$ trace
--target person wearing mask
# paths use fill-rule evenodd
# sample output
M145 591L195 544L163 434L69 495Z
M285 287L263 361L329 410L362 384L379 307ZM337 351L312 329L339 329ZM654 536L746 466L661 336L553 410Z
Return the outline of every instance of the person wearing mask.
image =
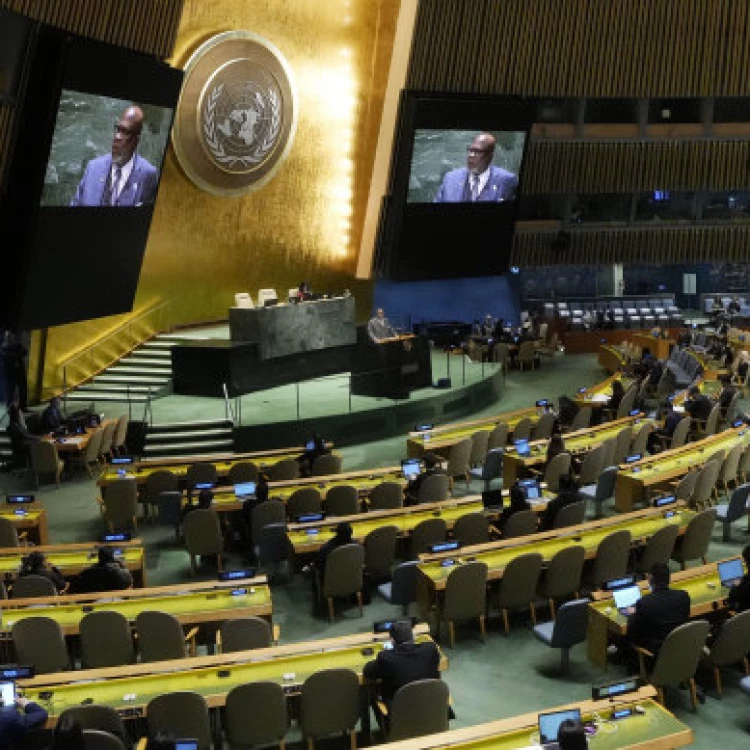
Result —
M750 544L744 547L742 554L747 572L745 574L736 585L732 586L727 597L728 608L739 613L750 609Z
M706 395L702 394L698 386L693 386L688 390L689 398L684 404L685 411L694 420L706 421L713 407L711 400Z
M509 495L510 505L504 508L497 522L500 532L504 531L505 527L512 516L519 512L531 509L531 506L527 500L524 491L517 485L513 485L510 489Z
M666 638L672 630L688 621L690 614L690 596L685 590L670 588L670 571L667 563L659 562L652 566L648 575L651 592L639 599L629 613L627 628L628 639L632 644L645 648L656 656L660 650Z
M42 552L35 551L23 558L20 570L18 576L19 578L31 575L40 576L48 579L53 583L58 593L63 593L68 589L68 584L65 580L59 569L51 565Z
M556 432L557 433L553 433L548 444L546 456L546 466L558 455L565 452L565 445L561 434Z
M85 742L82 728L79 722L71 714L65 714L58 720L53 733L53 742L50 750L85 750Z
M411 480L405 489L405 505L416 505L418 502L419 491L425 480L430 476L444 473L439 466L439 458L433 453L429 452L424 455L423 459L425 468L418 476Z
M564 507L579 500L576 482L571 476L563 474L559 480L559 490L557 496L549 502L541 519L541 530L546 531L552 529L558 512Z
M557 740L559 750L587 750L587 741L584 727L580 722L569 719L567 719L560 724Z
M74 581L71 587L73 592L77 594L113 591L131 588L133 583L131 574L123 564L115 556L114 551L111 547L103 546L98 549L98 559L95 564L83 570Z
M39 705L23 697L17 697L14 705L0 707L0 749L5 750L20 750L24 745L24 739L29 731L41 726L46 722L48 715L47 711Z

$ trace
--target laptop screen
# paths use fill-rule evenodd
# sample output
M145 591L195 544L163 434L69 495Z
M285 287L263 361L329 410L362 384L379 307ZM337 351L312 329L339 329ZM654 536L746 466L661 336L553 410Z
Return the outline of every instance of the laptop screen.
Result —
M307 451L311 451L315 450L315 440L311 440L306 443L305 447Z
M240 483L233 486L235 497L250 497L255 495L256 489L256 482L246 482L244 483Z
M417 477L420 473L421 469L421 463L419 459L409 459L405 460L402 460L401 465L404 478L410 481Z
M564 721L569 720L576 722L580 722L581 718L581 713L579 709L570 709L562 711L550 713L544 713L539 715L539 738L540 744L552 743L557 742L557 739L560 726Z
M515 440L514 443L518 455L522 457L527 457L531 453L528 440Z
M637 601L641 598L641 593L639 587L636 585L614 590L613 593L614 603L618 610L625 609L634 606Z
M634 463L641 460L642 458L642 454L632 454L625 457L625 463Z
M175 742L175 750L198 750L198 743L197 739L176 739Z
M16 695L15 688L15 683L11 681L0 682L0 700L2 701L2 705L7 706L11 706L14 704Z
M743 577L744 571L741 558L734 558L723 562L719 562L717 566L722 586L729 587L733 585Z
M522 485L522 489L524 493L526 500L538 500L541 496L541 492L539 484L537 482Z

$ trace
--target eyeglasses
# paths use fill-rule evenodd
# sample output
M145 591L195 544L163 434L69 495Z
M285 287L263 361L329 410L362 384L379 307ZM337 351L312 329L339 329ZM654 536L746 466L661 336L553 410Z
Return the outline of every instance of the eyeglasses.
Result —
M138 130L126 128L115 122L113 129L115 135L120 135L124 138L132 137L138 135Z
M488 153L492 151L492 148L487 148L481 149L470 146L466 148L469 155L479 155Z

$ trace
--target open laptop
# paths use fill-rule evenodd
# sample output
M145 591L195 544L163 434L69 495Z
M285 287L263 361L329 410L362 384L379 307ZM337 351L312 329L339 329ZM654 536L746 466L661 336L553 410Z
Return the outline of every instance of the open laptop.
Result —
M6 680L7 681L0 681L0 700L2 706L13 706L16 698L16 689L15 682Z
M569 720L577 722L581 722L581 713L579 709L571 709L561 711L539 714L538 720L539 730L539 743L543 745L553 743L557 743L557 739L560 726L564 721Z
M540 501L542 497L542 494L539 482L533 480L531 481L526 481L519 483L519 485L524 493L526 500L532 503Z
M401 461L401 467L404 478L408 481L412 481L418 477L421 472L421 461L418 459L405 459Z
M256 492L256 482L246 482L242 483L236 484L233 487L235 496L243 500L254 497Z
M641 593L640 588L636 585L616 589L612 592L615 606L620 613L624 615L629 614L629 611L641 597Z
M744 570L741 558L737 557L723 562L719 562L717 566L720 579L722 586L728 588L737 585L740 581L744 574Z
M198 739L175 739L175 750L198 750Z
M531 455L531 451L528 440L515 440L514 443L517 453L519 457L527 457Z

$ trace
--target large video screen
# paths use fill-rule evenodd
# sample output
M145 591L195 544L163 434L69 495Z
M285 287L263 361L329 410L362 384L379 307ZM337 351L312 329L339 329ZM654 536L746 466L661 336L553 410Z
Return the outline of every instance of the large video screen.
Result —
M403 92L391 169L390 189L383 206L376 257L376 270L381 277L397 280L412 280L471 277L502 274L507 271L520 193L523 185L523 163L535 106L533 102L508 97L434 95L411 92Z

